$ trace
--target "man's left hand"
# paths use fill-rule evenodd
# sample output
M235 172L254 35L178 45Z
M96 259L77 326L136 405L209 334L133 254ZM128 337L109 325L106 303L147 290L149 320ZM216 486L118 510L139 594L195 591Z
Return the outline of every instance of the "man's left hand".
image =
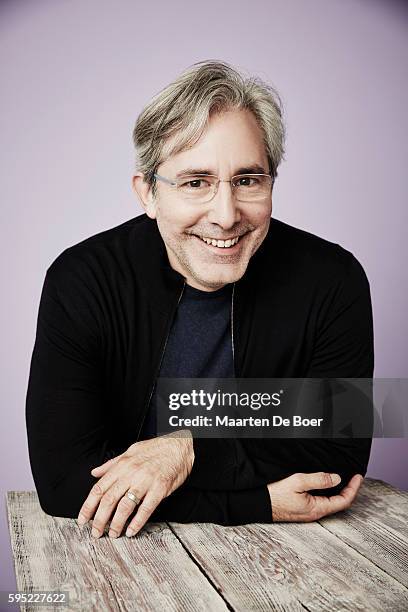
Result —
M126 535L131 536L137 533L144 525L162 500L182 485L190 473L194 462L193 439L189 430L183 430L167 435L134 443L122 454L93 469L91 473L100 479L92 488L79 513L78 522L81 526L93 517L92 534L96 538L104 533L105 526L114 511L110 524L109 537L116 537L120 535L127 520L137 506L137 511L127 528ZM130 488L140 501L138 507L126 494Z

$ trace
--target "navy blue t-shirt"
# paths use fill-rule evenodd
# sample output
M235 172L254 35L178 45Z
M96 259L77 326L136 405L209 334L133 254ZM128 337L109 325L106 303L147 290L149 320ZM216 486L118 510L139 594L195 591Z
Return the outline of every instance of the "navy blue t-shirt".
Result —
M175 378L230 378L234 376L231 329L232 284L228 284L216 291L202 291L186 284L171 328L160 369L159 377ZM140 439L146 439L156 435L156 411L157 407L156 392L154 391L146 418L143 427Z

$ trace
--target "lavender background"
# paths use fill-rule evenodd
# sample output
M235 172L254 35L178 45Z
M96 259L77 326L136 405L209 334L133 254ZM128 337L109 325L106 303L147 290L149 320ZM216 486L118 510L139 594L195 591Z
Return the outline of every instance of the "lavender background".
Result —
M223 59L276 85L284 102L288 136L286 157L275 186L273 216L343 245L354 253L366 270L371 286L375 323L376 377L407 377L407 210L406 167L408 148L407 107L408 13L404 2L370 0L276 0L226 3L210 0L201 5L179 0L161 4L92 0L26 1L18 0L0 3L0 49L2 61L1 113L2 269L1 446L0 589L15 589L4 503L6 490L33 490L27 450L24 405L39 299L46 268L64 248L142 212L131 191L133 160L131 133L136 117L150 97L192 63L205 59ZM373 447L368 474L407 489L407 439L376 440Z

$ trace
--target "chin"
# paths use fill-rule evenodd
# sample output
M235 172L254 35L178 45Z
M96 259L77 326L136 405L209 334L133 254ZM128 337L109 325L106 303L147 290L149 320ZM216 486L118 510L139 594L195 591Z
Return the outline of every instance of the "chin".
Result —
M241 268L222 273L204 274L206 273L199 273L194 277L202 284L212 288L217 288L217 286L224 285L236 282L244 275L246 269L246 265L244 271Z

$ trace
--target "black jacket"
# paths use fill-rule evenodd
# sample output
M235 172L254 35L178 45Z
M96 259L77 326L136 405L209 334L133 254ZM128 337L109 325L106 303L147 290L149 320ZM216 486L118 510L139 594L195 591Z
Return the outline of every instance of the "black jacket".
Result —
M41 297L26 400L26 417L30 462L41 506L47 514L75 518L96 479L89 473L92 468L129 447L139 436L159 369L160 360L184 284L183 276L171 268L156 222L143 214L120 225L97 234L63 251L48 268ZM245 275L235 284L233 307L234 366L237 378L309 377L372 377L374 364L372 316L369 283L362 267L351 253L340 246L273 218L266 238L250 261ZM341 474L343 483L321 494L337 493L355 473L366 473L372 439L361 439L194 439L195 460L192 472L184 485L163 501L152 518L182 522L203 521L231 524L271 521L271 507L266 485L296 472L330 471Z

